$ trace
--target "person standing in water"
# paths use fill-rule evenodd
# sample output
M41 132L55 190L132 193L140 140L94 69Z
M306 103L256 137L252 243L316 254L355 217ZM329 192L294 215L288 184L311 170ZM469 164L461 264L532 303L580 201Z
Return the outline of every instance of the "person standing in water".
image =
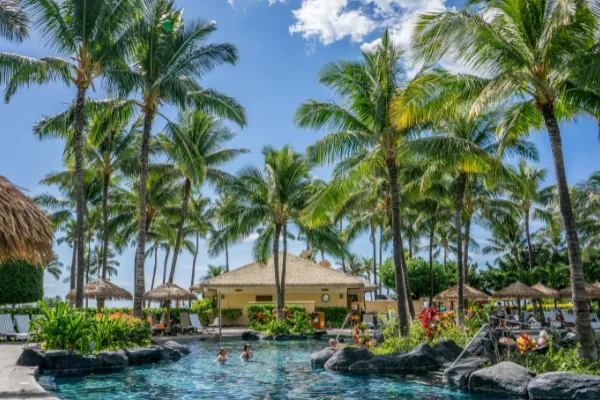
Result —
M218 354L218 356L216 360L218 362L225 362L227 359L228 361L227 351L225 348L221 348Z
M240 357L241 359L245 359L248 360L254 357L251 349L251 345L247 344L245 344L243 348L243 351Z

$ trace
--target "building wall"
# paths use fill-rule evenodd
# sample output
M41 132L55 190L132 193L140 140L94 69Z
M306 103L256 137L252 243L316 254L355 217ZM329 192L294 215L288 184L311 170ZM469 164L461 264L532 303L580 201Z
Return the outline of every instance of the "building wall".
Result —
M366 300L366 312L369 313L375 312L384 314L388 312L388 308L392 307L394 311L397 311L397 305L395 300ZM423 299L418 300L413 300L413 304L415 313L420 313L423 309Z

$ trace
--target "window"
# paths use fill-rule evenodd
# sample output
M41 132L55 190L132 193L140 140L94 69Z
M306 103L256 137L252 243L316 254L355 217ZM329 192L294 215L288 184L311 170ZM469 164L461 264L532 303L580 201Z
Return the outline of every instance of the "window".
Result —
M272 302L273 300L273 296L271 295L257 295L256 298L256 302Z

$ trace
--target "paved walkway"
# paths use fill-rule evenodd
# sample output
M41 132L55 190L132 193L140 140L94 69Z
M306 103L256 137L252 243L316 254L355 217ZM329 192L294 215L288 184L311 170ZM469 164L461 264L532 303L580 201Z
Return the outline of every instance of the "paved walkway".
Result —
M36 367L22 367L15 365L21 353L23 345L20 343L15 344L11 343L0 344L0 400L7 400L35 399L54 400L58 400L54 396L45 391L37 382L34 375Z

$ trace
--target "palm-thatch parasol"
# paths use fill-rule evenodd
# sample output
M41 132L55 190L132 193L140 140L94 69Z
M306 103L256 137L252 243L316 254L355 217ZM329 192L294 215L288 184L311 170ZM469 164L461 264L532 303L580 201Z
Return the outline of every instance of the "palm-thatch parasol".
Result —
M478 300L483 300L487 301L489 298L489 296L483 292L469 286L470 285L463 284L463 298L473 301ZM454 300L458 300L458 285L456 285L440 293L434 297L434 301L440 302Z
M97 300L132 300L133 298L130 292L104 279L99 278L84 285L84 297L89 298L93 298ZM66 295L67 299L74 301L76 294L74 288ZM101 312L101 306L98 302L98 312Z
M197 296L191 292L180 287L173 283L167 282L148 292L144 296L144 300L163 302L167 302L166 328L170 326L170 319L171 301L173 300L177 301L186 300L197 300Z
M586 294L588 299L600 299L600 288L592 284L586 283L585 282L585 286ZM572 292L571 287L567 287L565 288L560 290L559 292L560 298L571 298L572 296Z
M46 264L52 257L52 250L53 234L50 220L46 214L38 208L34 201L28 198L4 177L0 175L0 263L13 260L23 260L35 265Z
M504 288L493 293L492 296L494 299L503 300L511 300L516 299L518 308L519 317L519 321L522 321L522 317L521 313L520 302L521 299L531 299L533 300L545 298L545 295L541 292L518 281Z
M545 298L553 299L554 301L554 306L556 309L557 305L557 300L561 297L558 290L553 289L546 286L540 283L538 283L535 285L531 287L539 291L545 295Z

